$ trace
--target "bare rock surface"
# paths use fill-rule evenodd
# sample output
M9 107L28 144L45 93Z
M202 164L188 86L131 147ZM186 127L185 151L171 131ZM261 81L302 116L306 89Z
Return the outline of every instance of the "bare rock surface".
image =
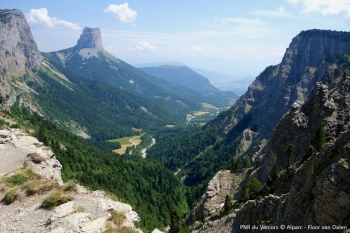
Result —
M82 34L81 34L76 46L77 49L91 48L95 48L99 50L103 50L103 46L102 41L101 32L99 28L93 28L85 27L83 30Z
M236 173L232 173L228 170L219 171L209 183L206 192L202 197L200 202L197 205L191 212L188 218L188 222L193 222L194 219L200 219L202 215L209 218L210 217L219 215L224 203L226 195L230 195L231 199L236 200L240 199L240 193L241 183L245 180L247 171L245 168Z
M139 232L143 232L135 228L135 224L139 222L140 218L130 205L113 200L107 196L105 192L101 191L90 191L78 184L76 189L63 194L73 197L73 200L59 206L51 210L46 210L41 207L44 198L55 191L54 187L50 190L30 196L20 193L20 196L12 203L7 206L4 202L0 203L0 232L51 232L60 233L75 232L94 233L104 231L110 222L111 213L115 212L123 215L124 219L122 226ZM42 177L40 182L53 181L62 186L61 173L61 165L52 152L34 137L28 136L23 133L18 129L7 129L5 130L0 130L0 138L4 144L0 144L0 178L4 176L11 176L22 168L24 160L28 164L27 166ZM4 184L0 183L0 200L4 197ZM35 159L26 155L35 153Z

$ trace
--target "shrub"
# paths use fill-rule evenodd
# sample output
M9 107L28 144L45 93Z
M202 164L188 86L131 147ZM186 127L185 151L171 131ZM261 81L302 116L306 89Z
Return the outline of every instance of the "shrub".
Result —
M6 204L10 204L12 203L19 198L19 193L17 192L18 188L19 187L15 187L15 188L10 189L7 191L6 192L4 197L2 201Z
M9 177L7 181L12 184L17 185L21 185L28 181L27 175L26 177L25 174L21 173L17 173Z
M257 198L260 192L263 188L263 186L261 182L257 179L256 178L252 178L246 182L245 183L243 187L242 194L242 199L245 200L253 199Z
M73 197L71 196L66 196L62 195L62 193L58 191L55 192L51 194L43 200L41 207L45 209L51 210L55 207L65 203L73 200Z
M42 179L41 175L37 174L34 172L32 172L34 171L30 168L27 169L23 171L25 172L23 172L29 180L38 180Z
M118 227L122 226L123 222L125 218L124 214L123 213L119 213L115 211L113 211L111 216L110 221L114 223L116 227Z

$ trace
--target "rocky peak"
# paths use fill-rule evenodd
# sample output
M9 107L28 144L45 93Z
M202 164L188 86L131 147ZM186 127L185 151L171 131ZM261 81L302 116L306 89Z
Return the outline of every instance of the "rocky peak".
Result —
M25 68L32 69L36 68L41 62L42 58L32 34L29 26L23 14L20 10L15 9L13 10L0 10L0 57L1 71L2 77L7 76L19 76L25 73Z
M102 50L103 50L103 46L102 41L101 32L99 28L93 28L85 27L83 30L82 34L81 34L76 46L77 49L90 48L96 48Z

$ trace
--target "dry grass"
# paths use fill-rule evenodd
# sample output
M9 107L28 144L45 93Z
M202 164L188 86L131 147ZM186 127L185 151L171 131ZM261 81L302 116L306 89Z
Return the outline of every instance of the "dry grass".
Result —
M64 184L61 188L63 191L70 191L77 192L77 184L73 181L68 181L68 182Z
M208 103L204 103L203 101L202 105L204 108L211 109L217 109L217 107Z
M26 195L28 196L35 195L39 195L52 190L58 187L58 185L57 181L53 180L46 180L44 181L32 181L27 184L23 185L23 187L26 191Z
M6 191L5 194L4 198L2 199L2 203L3 202L8 205L14 202L15 201L20 199L20 195L18 191L20 189L17 187L13 187L15 188L12 188Z
M106 230L102 232L105 233L131 233L136 232L131 229L124 226L122 226L125 219L125 217L123 213L119 213L115 211L113 211L111 216L109 220L110 221L106 223Z
M112 151L119 154L121 154L119 155L125 154L127 147L134 146L131 144L125 144L120 146L122 147L120 148Z
M78 206L76 210L75 209L75 213L81 213L85 212L85 208L82 206Z
M30 159L33 163L38 164L42 162L46 161L46 158L45 158L40 155L36 153L31 153L27 155L28 159L29 157Z
M193 114L196 116L200 116L210 113L208 112L202 111L198 111Z

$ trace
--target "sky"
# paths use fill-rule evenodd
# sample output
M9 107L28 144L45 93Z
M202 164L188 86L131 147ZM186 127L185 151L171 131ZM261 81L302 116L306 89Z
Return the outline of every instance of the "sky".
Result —
M286 50L293 38L303 30L316 29L324 29L349 31L350 21L350 0L248 0L244 1L232 0L181 0L155 1L127 0L123 1L113 0L76 1L72 0L50 1L34 0L28 1L18 0L0 1L0 9L20 9L26 17L40 51L45 52L55 51L72 47L76 44L84 27L101 28L104 49L119 58L133 65L158 62L180 62L189 66L232 76L236 78L255 77L268 66L280 63Z

